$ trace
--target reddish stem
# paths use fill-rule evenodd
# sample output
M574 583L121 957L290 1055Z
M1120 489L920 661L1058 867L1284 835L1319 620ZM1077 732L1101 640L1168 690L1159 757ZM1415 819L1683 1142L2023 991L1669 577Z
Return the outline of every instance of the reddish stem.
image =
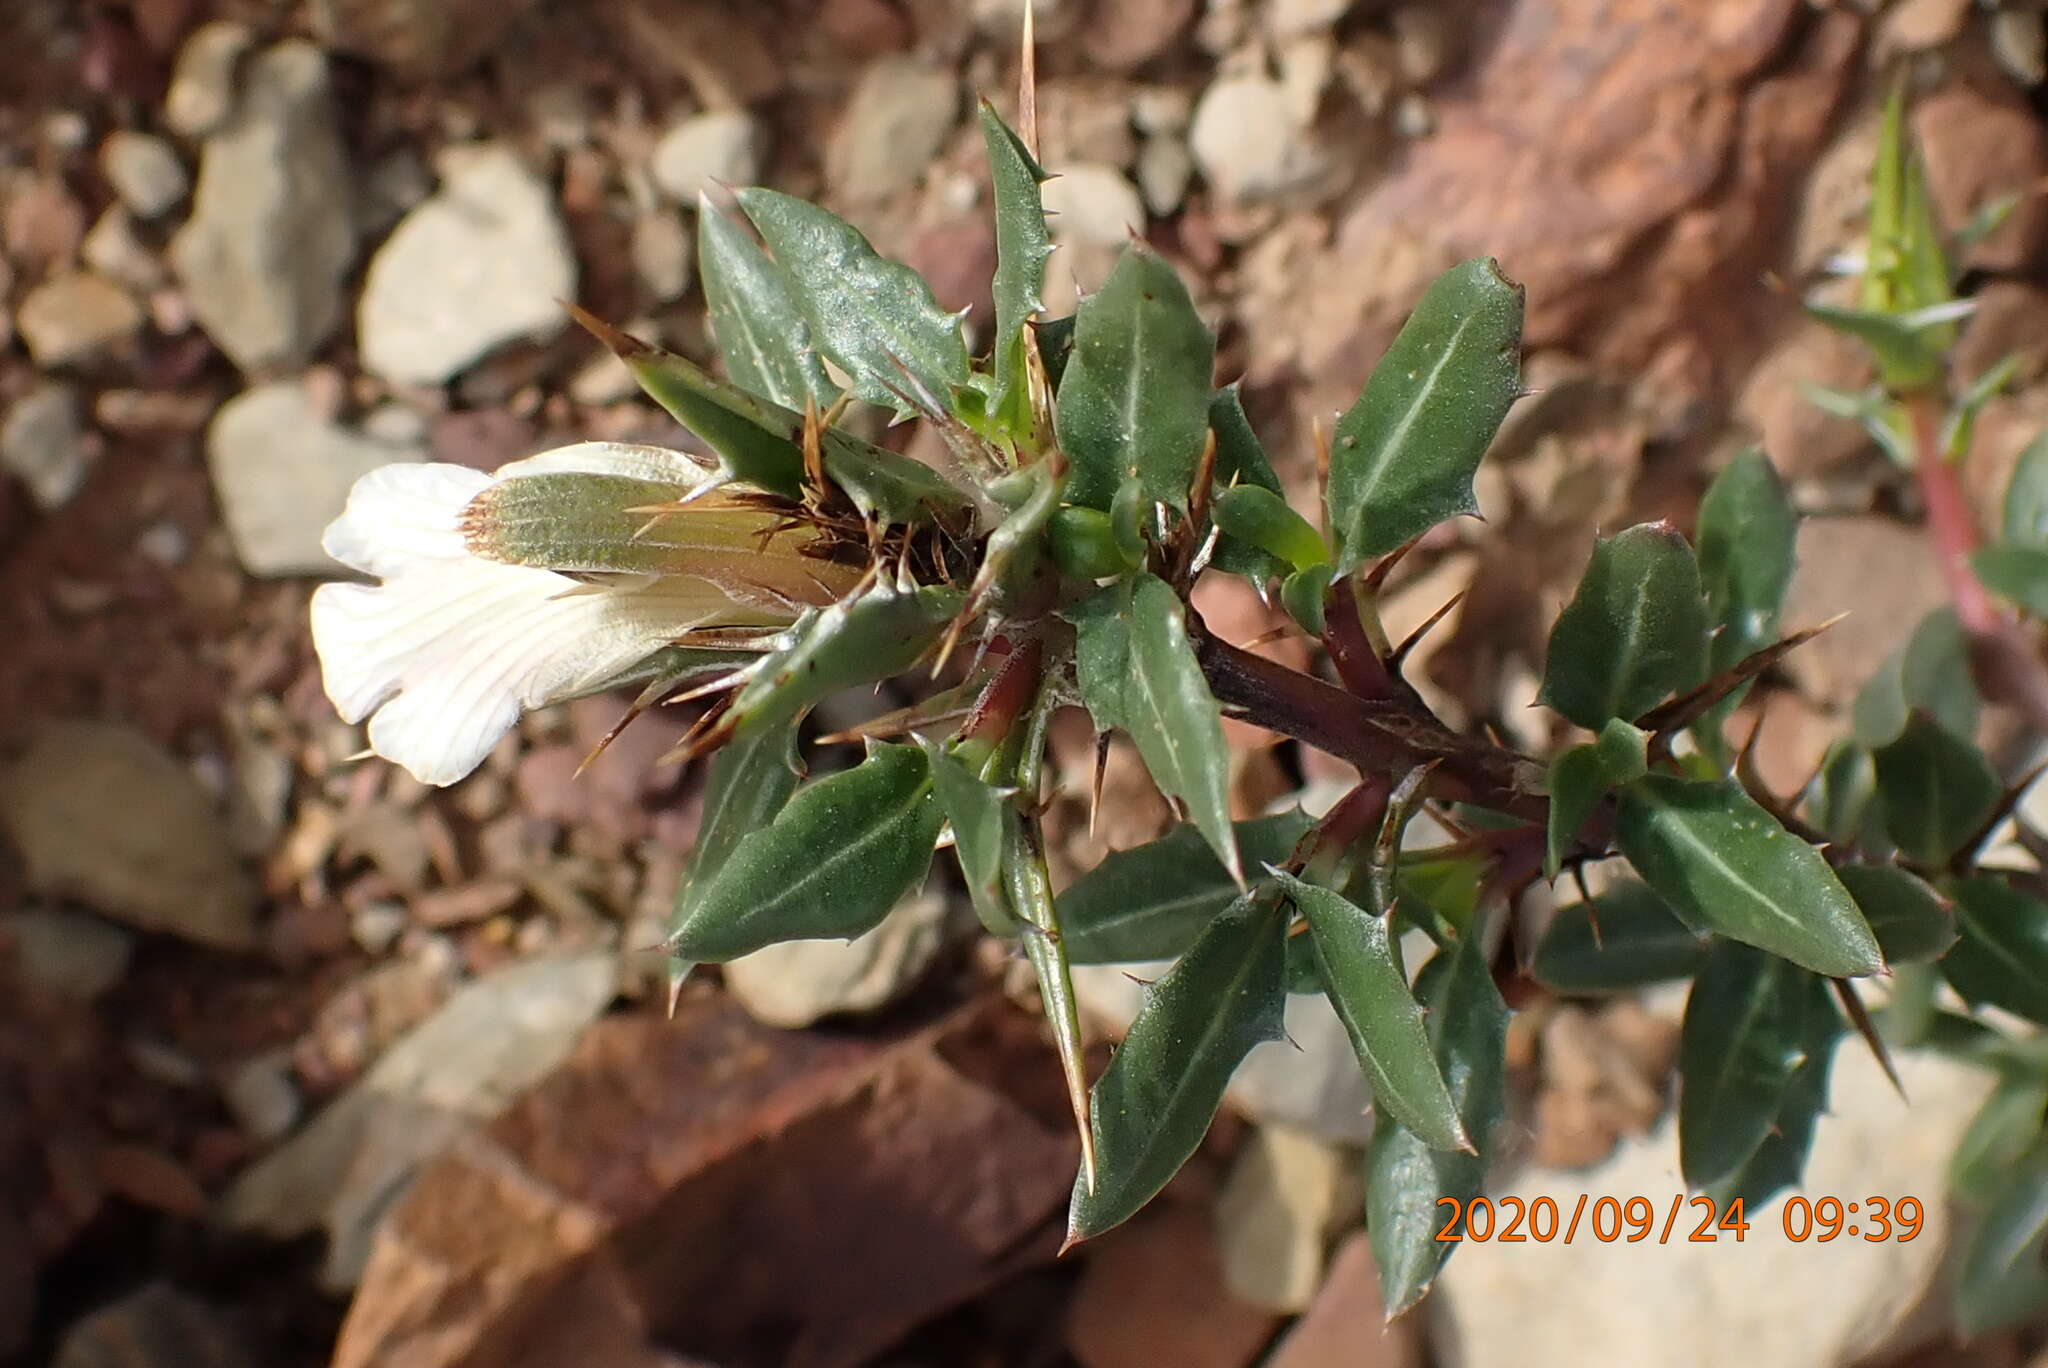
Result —
M2005 621L1969 564L1971 557L1982 541L1957 474L1957 466L1946 459L1939 436L1939 418L1936 400L1931 394L1917 394L1906 400L1915 451L1915 468L1925 506L1928 527L1947 588L1962 626L1973 636L1983 637L2001 633Z

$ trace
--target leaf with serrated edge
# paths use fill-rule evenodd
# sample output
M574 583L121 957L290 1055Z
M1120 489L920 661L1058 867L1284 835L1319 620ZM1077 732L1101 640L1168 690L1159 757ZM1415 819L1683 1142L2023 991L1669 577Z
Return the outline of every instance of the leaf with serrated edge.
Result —
M943 821L923 752L913 745L881 745L859 765L810 784L794 796L770 824L742 838L726 860L694 893L669 942L674 955L696 962L723 962L785 940L857 937L879 924L896 903L923 883Z
M1238 897L1240 890L1193 827L1181 824L1159 840L1124 851L1113 852L1062 892L1057 904L1069 958L1076 964L1143 962L1173 958L1187 951L1208 924ZM1298 810L1234 824L1240 853L1253 871L1284 860L1313 821Z
M1098 1169L1093 1190L1077 1181L1069 1213L1067 1244L1096 1236L1129 1218L1161 1190L1198 1146L1238 1065L1255 1045L1284 1037L1285 920L1272 893L1246 894L1213 922L1187 954L1145 993L1144 1003L1118 1051L1093 1089L1091 1109Z
M1014 432L1020 432L1029 419L1026 321L1043 307L1041 295L1046 260L1052 252L1039 185L1048 177L1016 134L1008 127L988 102L982 101L978 112L989 162L994 203L997 265L991 286L995 315L993 350L994 389L988 407Z
M1179 801L1234 879L1243 878L1229 813L1229 753L1221 728L1221 711L1198 664L1186 627L1183 607L1171 587L1148 572L1134 576L1123 726L1135 743L1151 777L1165 795Z
M1201 319L1177 273L1146 244L1129 243L1100 289L1081 304L1077 314L1074 345L1056 396L1054 429L1071 465L1065 497L1072 502L1105 509L1123 482L1136 478L1148 499L1185 509L1207 431L1215 339Z
M906 387L905 372L941 403L969 378L970 365L958 318L938 306L927 283L911 268L878 254L860 230L828 211L777 191L755 187L738 191L739 204L761 234L787 278L821 351L853 379L856 396L907 417L913 410L900 395Z
M1814 976L1785 960L1732 941L1722 940L1712 946L1689 995L1681 1034L1679 1120L1681 1167L1688 1186L1699 1188L1732 1176L1754 1155L1771 1128L1795 1074L1807 1059L1807 989Z
M1634 719L1667 697L1699 683L1707 670L1707 608L1693 551L1669 523L1641 524L1598 543L1573 598L1558 618L1550 636L1541 700L1579 725L1595 731L1611 718Z
M1582 901L1559 907L1539 943L1530 969L1536 979L1559 993L1584 994L1630 991L1653 983L1688 977L1698 969L1709 939L1685 924L1655 893L1639 881L1625 880L1606 888L1590 905Z
M1780 608L1794 572L1798 520L1775 469L1760 451L1752 449L1737 456L1716 478L1701 501L1697 533L1699 570L1713 624L1719 629L1711 648L1711 668L1726 669L1776 639Z
M879 587L799 620L786 636L786 644L759 663L736 695L727 716L731 725L742 732L769 719L798 718L836 690L885 678L909 668L933 644L960 607L963 595L947 586L927 586L906 592Z
M1306 918L1315 941L1317 961L1332 1004L1343 1023L1372 1088L1375 1107L1411 1131L1433 1149L1467 1150L1471 1145L1432 1052L1420 1010L1394 957L1386 916L1377 916L1333 892L1276 872L1280 885Z
M1456 1246L1435 1237L1443 1225L1442 1197L1467 1202L1483 1191L1489 1139L1505 1111L1505 1049L1508 1014L1477 940L1469 936L1427 964L1416 982L1417 995L1430 1006L1428 1031L1435 1058L1476 1153L1448 1152L1430 1147L1396 1123L1376 1126L1367 1157L1366 1225L1380 1277L1382 1300L1390 1317L1399 1315L1422 1297Z
M810 330L786 277L754 240L704 196L699 197L697 238L698 268L711 326L732 381L742 388L800 413L809 401L824 411L839 397L839 391L824 374Z
M1967 1002L1997 1006L2048 1026L2048 904L2022 893L1996 877L1981 875L1961 881L1955 888L1958 941L1938 963L1943 976Z
M795 721L786 719L778 723L761 725L738 737L717 752L710 765L701 820L687 880L679 895L677 911L679 917L688 911L691 890L708 882L746 835L767 825L782 809L797 786Z
M1685 918L1834 978L1880 972L1884 964L1877 942L1854 902L1818 851L1786 830L1736 784L1649 775L1621 789L1616 834L1619 849L1653 890Z
M1523 287L1507 280L1491 258L1456 265L1432 283L1370 377L1358 401L1339 420L1333 434L1328 492L1330 529L1338 547L1338 569L1345 572L1394 549L1447 518L1478 511L1472 487L1473 474L1519 391L1519 352L1523 312Z
M1938 865L1950 859L1979 830L1998 806L2002 791L1996 772L1975 745L1954 735L1924 713L1914 712L1896 740L1873 751L1880 816L1886 833L1898 849L1925 864Z

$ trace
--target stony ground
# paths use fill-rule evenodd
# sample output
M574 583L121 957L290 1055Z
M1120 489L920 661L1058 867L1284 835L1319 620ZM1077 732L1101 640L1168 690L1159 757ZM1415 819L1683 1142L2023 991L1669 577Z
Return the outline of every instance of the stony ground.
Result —
M323 527L358 473L396 459L493 466L571 438L677 436L558 307L563 298L707 356L691 251L698 192L757 180L824 199L985 322L993 253L971 97L1014 100L1016 0L11 0L1 8L0 327L0 1302L0 1362L140 1365L1086 1364L1284 1365L1617 1361L1683 1344L1708 1360L1835 1364L1912 1350L1958 1362L1933 1325L1897 1329L1938 1275L1940 1244L1891 1263L1764 1248L1698 1266L1553 1249L1536 1265L1466 1250L1432 1309L1382 1335L1354 1184L1362 1095L1335 1021L1304 1010L1242 1077L1234 1112L1156 1210L1077 1257L1052 1262L1072 1161L1056 1080L1015 976L941 887L859 945L780 949L692 987L672 1025L648 1001L648 957L697 822L697 777L653 766L688 717L642 721L581 781L571 773L619 708L599 698L529 721L469 781L433 792L374 762L324 700L303 624ZM1878 70L1907 65L1939 208L1952 224L2009 190L2032 196L1972 254L1965 370L2026 350L2020 385L1985 416L1971 480L1983 495L2048 418L2048 168L2042 14L2028 5L1909 0L1883 7L1786 0L1039 0L1040 121L1058 239L1055 309L1141 230L1190 274L1270 445L1305 482L1312 424L1347 402L1426 278L1458 257L1489 252L1528 287L1531 387L1484 476L1486 518L1431 542L1389 605L1395 631L1466 595L1417 665L1444 715L1544 749L1528 720L1545 632L1597 529L1660 515L1686 523L1716 462L1760 436L1811 512L1792 625L1860 608L1774 682L1759 761L1781 789L1802 780L1858 683L1939 594L1908 492L1853 428L1820 416L1799 386L1860 383L1855 355L1798 315L1794 297L1857 232ZM1540 1003L1517 1019L1519 1150L1503 1184L1625 1194L1673 1185L1665 1115L1673 1005ZM1933 1070L1903 1116L1880 1084L1848 1068L1810 1182L1847 1191L1889 1155L1926 1152L1888 1180L1931 1196L1975 1082ZM1156 834L1166 809L1119 753L1095 836L1062 799L1062 874ZM1338 766L1245 733L1237 798L1246 812L1342 778ZM1205 614L1239 641L1271 625L1256 601L1212 585ZM1128 1012L1132 981L1112 969L1086 988L1106 1027ZM1980 1364L2022 1362L2018 1338L1973 1348ZM1730 1313L1780 1292L1767 1331Z

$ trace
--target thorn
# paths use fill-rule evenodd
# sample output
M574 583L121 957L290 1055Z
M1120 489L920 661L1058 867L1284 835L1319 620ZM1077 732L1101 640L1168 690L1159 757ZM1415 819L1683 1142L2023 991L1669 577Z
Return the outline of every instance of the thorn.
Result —
M1867 1043L1880 1067L1902 1100L1909 1100L1886 1046L1878 1033L1852 982L1847 979L1838 978L1831 981L1842 1007L1857 1031Z
M666 1011L668 1019L673 1020L683 986L695 966L693 962L680 959L672 955L669 960Z
M1035 162L1038 156L1038 132L1037 125L1034 3L1027 0L1023 8L1020 47L1019 136Z
M1376 597L1393 570L1402 563L1428 533L1418 534L1395 548L1373 565L1366 573L1363 580L1363 587L1370 596Z
M805 401L801 448L805 477L812 490L821 496L828 488L823 464L821 439L822 425L814 397L807 395Z
M644 712L644 704L637 701L629 707L616 723L603 734L589 752L579 763L572 775L572 779L580 779L583 774L618 737L632 721Z
M1088 833L1092 840L1096 834L1098 817L1106 770L1106 764L1110 746L1110 732L1104 731L1096 733L1094 749L1094 761L1090 797Z
M572 301L558 300L577 324L606 346L622 360L644 354L655 352L659 349L610 324Z
M1459 604L1469 591L1461 590L1437 609L1396 647L1389 658L1388 665L1395 674L1400 673L1403 662L1415 646Z
M1594 946L1596 950L1604 949L1597 913L1597 903L1585 879L1583 868L1583 861L1575 861L1571 866L1573 877L1581 895L1583 904L1586 908Z

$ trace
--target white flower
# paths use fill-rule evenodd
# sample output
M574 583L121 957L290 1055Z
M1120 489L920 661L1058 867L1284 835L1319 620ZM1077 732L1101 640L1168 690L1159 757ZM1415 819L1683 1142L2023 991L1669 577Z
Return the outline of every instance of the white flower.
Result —
M327 692L345 721L367 721L370 748L428 784L449 785L470 773L525 711L597 690L693 628L787 623L804 605L829 603L853 582L846 567L797 555L814 532L785 527L777 513L714 495L662 516L651 538L621 537L616 528L654 523L646 508L673 504L709 477L679 452L595 441L559 449L485 473L446 464L394 464L369 473L355 484L343 514L326 529L323 545L337 560L382 582L324 584L313 594L310 625ZM490 513L514 481L537 475L610 476L634 482L586 481L574 491L612 499L599 511L605 535L576 542L577 525L562 528L567 547L536 535L534 509L521 506L519 558L550 560L557 568L508 562L509 535L493 542ZM630 554L639 573L597 573L613 568L577 560L592 549Z

